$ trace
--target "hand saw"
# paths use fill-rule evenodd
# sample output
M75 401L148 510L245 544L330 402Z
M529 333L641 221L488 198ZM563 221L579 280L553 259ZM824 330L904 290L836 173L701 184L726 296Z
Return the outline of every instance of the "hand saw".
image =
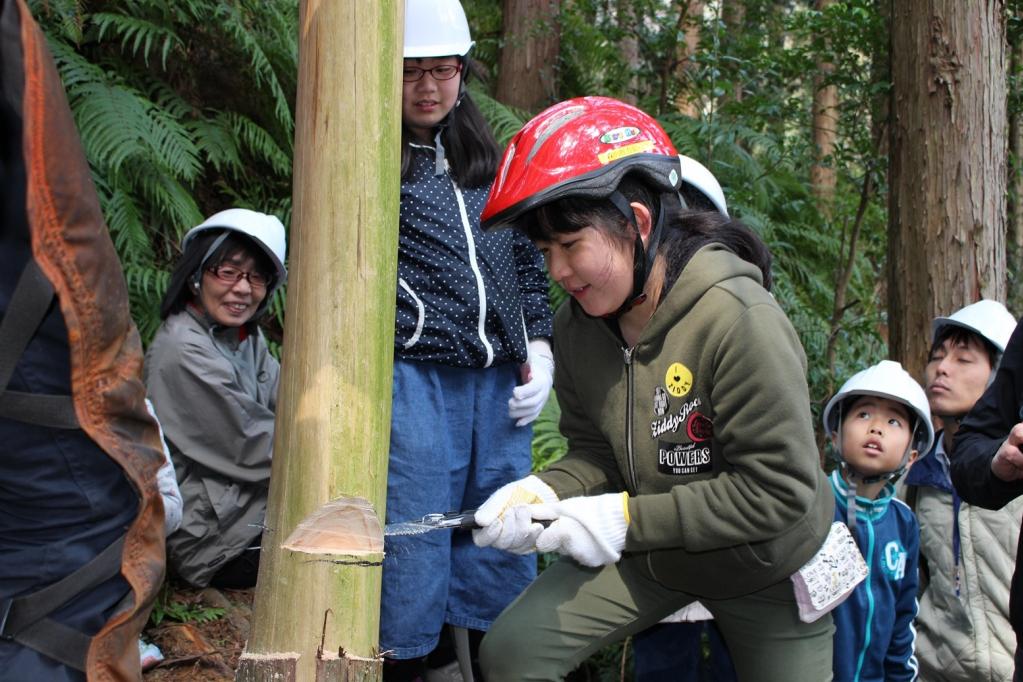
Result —
M475 522L475 509L458 512L438 513L428 514L419 519L386 524L383 530L385 536L417 535L440 529L476 529L481 527Z

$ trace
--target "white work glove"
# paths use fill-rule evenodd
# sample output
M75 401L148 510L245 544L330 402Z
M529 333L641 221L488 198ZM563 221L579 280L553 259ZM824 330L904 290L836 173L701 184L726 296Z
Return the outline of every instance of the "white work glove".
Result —
M546 339L538 338L528 342L528 361L521 366L521 371L523 384L516 387L509 402L509 416L513 419L517 419L516 426L524 426L535 420L539 415L550 393L553 383L554 362L550 344Z
M535 540L544 527L531 517L530 510L542 503L557 502L558 498L555 492L538 477L531 475L520 480L507 484L493 493L475 513L475 521L481 528L473 531L473 541L480 547L490 546L518 554L526 554L535 551Z
M541 532L535 541L536 549L542 552L554 551L571 557L584 566L596 567L618 562L624 547L627 530L630 520L628 514L628 493L621 492L592 496L576 497L550 504L543 504L531 509L531 517L538 520L553 519L553 523Z

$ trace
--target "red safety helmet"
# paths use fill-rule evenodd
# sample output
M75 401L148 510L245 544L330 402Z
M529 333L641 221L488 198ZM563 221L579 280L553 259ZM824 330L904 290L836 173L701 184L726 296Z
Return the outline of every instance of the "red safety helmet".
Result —
M601 198L610 196L626 173L639 174L648 185L662 193L673 193L680 190L684 182L691 185L702 194L722 213L727 214L723 193L716 179L701 163L678 154L670 139L656 120L636 107L611 98L591 96L568 100L548 108L529 121L512 139L505 152L481 218L483 229L508 226L524 213L566 196Z

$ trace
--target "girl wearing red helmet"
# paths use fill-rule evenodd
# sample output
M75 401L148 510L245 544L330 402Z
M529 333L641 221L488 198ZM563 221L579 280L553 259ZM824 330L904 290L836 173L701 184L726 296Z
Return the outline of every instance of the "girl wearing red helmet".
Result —
M747 227L728 218L721 189L706 167L677 153L658 123L638 109L614 100L594 97L566 101L539 114L509 143L483 216L485 226L513 225L541 248L550 274L572 297L555 316L555 388L562 411L561 429L569 444L567 455L545 471L505 485L477 511L476 543L515 552L552 551L562 554L495 623L482 644L481 659L486 680L559 679L606 644L637 633L698 598L714 616L728 644L740 679L762 681L831 680L833 628L830 613L806 623L800 617L791 577L816 554L830 530L834 501L818 461L811 421L803 351L793 327L770 294L770 254Z

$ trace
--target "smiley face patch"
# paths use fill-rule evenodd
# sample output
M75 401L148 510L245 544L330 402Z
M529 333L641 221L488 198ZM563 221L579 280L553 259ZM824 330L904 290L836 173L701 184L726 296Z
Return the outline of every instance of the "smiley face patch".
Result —
M693 379L691 372L686 366L679 362L675 362L670 365L666 373L665 380L666 388L669 394L675 397L683 397L691 390Z

